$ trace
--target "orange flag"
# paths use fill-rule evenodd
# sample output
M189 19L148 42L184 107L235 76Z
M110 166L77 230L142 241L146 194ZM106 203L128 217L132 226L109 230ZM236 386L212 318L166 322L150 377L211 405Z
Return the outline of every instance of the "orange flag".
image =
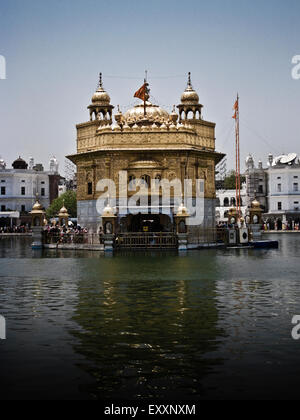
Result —
M235 110L234 116L231 118L236 119L237 119L237 112L239 108L239 105L238 100L237 100L234 105L233 109Z
M147 88L148 84L146 83L144 83L144 84L134 95L135 98L138 98L144 101L145 103L146 99Z

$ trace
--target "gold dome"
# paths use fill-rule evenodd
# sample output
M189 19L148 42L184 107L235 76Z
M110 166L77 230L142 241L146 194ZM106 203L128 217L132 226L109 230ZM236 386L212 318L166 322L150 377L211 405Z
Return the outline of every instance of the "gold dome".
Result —
M260 209L261 207L260 203L255 197L255 200L251 203L251 207L253 208L257 208Z
M43 210L43 206L40 203L37 197L36 200L35 204L34 204L32 209L31 214L40 214L44 212Z
M142 122L146 120L149 122L163 124L161 123L169 121L170 117L169 113L157 105L154 105L150 102L146 102L146 118L144 112L144 105L142 104L137 105L133 108L127 111L124 115L124 119L128 124L132 124Z
M191 73L189 73L188 78L188 85L184 93L182 94L181 99L182 104L189 105L198 105L199 103L199 96L195 90L193 89L191 81Z
M110 105L111 98L110 97L106 91L104 90L102 80L102 73L100 73L100 79L98 88L92 98L92 102L93 104L104 105Z
M189 217L189 213L187 208L185 206L183 202L179 207L176 215L178 217Z
M59 217L69 217L68 211L66 207L65 206L65 200L63 200L63 206L60 210L59 213Z
M106 218L105 217L115 218L116 217L113 209L110 205L109 202L106 207L105 207L103 211L102 216L102 217Z
M68 211L64 205L60 210L59 215L60 216L69 216Z
M188 87L182 95L181 98L181 102L184 104L194 105L199 104L199 97L197 93L192 88Z
M37 202L35 203L32 210L42 210L43 209L41 203L40 205L39 201L35 201Z
M109 105L110 103L110 97L107 93L103 88L99 88L95 93L92 98L92 103L94 104L105 105Z

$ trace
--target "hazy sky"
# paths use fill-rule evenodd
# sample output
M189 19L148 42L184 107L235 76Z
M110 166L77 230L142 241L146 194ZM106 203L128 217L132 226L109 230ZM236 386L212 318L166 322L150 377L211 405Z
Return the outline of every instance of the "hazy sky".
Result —
M144 71L148 69L153 100L168 110L180 101L180 96L186 86L186 74L191 70L193 84L204 107L204 118L217 123L217 150L228 153L228 169L234 166L234 125L232 109L238 90L241 100L241 152L243 160L250 151L258 159L266 160L268 153L296 152L300 154L300 81L291 79L292 57L300 54L300 0L236 0L180 0L116 0L112 1L92 0L12 0L8 1L0 0L0 55L5 56L7 64L7 80L0 80L0 153L10 167L13 160L20 155L28 160L30 155L47 166L51 155L56 155L64 169L64 156L76 151L76 137L75 124L89 120L87 108L98 82L98 72L103 71L104 86L111 96L113 105L119 105L124 111L134 102L133 95L143 81Z

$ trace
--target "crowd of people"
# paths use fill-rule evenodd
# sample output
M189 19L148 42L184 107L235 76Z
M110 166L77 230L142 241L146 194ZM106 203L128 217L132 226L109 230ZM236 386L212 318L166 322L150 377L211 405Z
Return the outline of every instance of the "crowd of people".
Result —
M24 225L20 226L16 226L8 227L9 226L0 227L0 234L21 234L30 233L31 231L29 227Z
M275 222L270 222L264 223L263 227L264 231L299 231L300 229L300 223L297 223L293 221L281 222L283 221L279 220Z
M54 222L44 227L44 231L46 243L57 243L55 244L64 243L84 243L89 241L88 230L78 225L70 224L67 227L66 225L60 226L58 223Z
M44 229L47 233L56 235L59 234L84 234L88 233L88 230L78 225L77 226L73 224L68 226L65 225L61 226L55 222L54 222L44 227Z

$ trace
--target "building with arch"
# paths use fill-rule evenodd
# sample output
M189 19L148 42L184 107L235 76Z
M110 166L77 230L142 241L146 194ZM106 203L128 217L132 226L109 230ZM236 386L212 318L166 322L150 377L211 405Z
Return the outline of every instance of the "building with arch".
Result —
M124 113L118 108L113 120L114 107L110 101L110 97L103 87L102 75L98 87L89 106L89 121L77 125L77 153L68 157L77 167L78 223L96 233L102 224L101 215L97 206L97 200L101 194L97 189L98 182L104 178L114 181L117 191L115 199L116 231L121 232L143 231L146 225L150 231L172 231L175 225L174 216L178 208L178 199L173 192L170 209L163 209L160 200L154 215L150 203L142 204L136 215L128 212L127 206L121 205L119 176L120 170L126 175L128 186L126 193L129 200L136 193L135 188L140 181L149 192L156 181L179 179L184 186L184 179L191 179L193 200L196 196L196 179L204 179L204 218L200 225L189 227L189 241L196 240L201 230L215 227L215 206L216 202L215 179L215 166L225 156L215 151L215 124L202 119L202 106L199 102L199 96L192 86L190 73L187 86L180 100L177 114L175 105L171 114L159 106L150 102L148 92L145 102L136 105Z
M31 218L29 214L36 199L37 193L44 208L48 208L54 199L58 197L58 187L61 177L58 172L58 161L53 168L53 158L49 163L49 171L45 171L42 164L35 165L33 157L29 159L29 164L20 157L12 163L12 167L8 168L4 160L0 158L0 226L7 226L30 223Z
M228 213L231 208L236 207L236 190L228 190L222 189L217 191L217 196L216 219L216 223L223 222L228 222ZM245 219L247 212L247 190L245 182L241 189L241 209L242 215Z

